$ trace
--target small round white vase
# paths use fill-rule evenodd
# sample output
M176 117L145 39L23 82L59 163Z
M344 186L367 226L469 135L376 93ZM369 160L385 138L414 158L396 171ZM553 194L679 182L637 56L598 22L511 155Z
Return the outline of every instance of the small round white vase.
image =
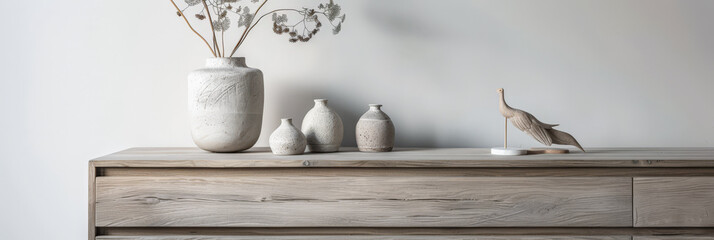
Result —
M306 148L306 139L303 133L294 126L291 118L282 118L281 121L281 125L270 135L269 142L270 147L273 154L278 155L296 155L303 154Z
M395 132L395 128L390 117L381 110L382 105L376 104L369 104L369 110L361 116L356 126L356 140L359 151L366 152L385 152L392 151L394 146Z
M307 148L310 152L321 153L338 151L343 139L343 125L342 120L338 114L327 106L327 99L314 99L315 105L306 115L303 120L301 129L307 140Z
M206 62L206 67L191 72L188 76L188 102L189 122L194 143L200 148L212 152L238 152L252 147L258 139L261 129L263 112L264 90L263 75L260 70L247 67L245 63L245 58L209 58Z

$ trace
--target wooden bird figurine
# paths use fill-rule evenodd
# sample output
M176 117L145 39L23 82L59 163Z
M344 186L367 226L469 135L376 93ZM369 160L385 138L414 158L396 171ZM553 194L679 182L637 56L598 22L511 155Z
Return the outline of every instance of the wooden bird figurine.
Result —
M551 144L570 145L575 146L585 153L585 151L573 136L565 132L554 129L552 128L560 124L547 124L540 121L529 113L518 109L512 108L505 102L504 93L504 89L499 87L498 91L500 98L499 110L506 120L510 119L512 124L516 126L520 130L525 132L544 145L551 146Z

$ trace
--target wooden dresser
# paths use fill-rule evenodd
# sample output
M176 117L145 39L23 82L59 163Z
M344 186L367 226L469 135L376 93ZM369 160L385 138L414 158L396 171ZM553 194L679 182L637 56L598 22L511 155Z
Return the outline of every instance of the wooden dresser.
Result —
M585 154L510 156L491 156L488 149L403 149L388 153L362 153L349 149L339 153L292 156L273 156L266 147L235 154L214 154L191 148L134 148L92 160L89 164L89 239L149 239L153 240L228 239L322 240L327 239L409 239L420 240L447 239L530 240L553 239L634 239L639 240L714 239L714 149L701 148L679 149L594 149Z

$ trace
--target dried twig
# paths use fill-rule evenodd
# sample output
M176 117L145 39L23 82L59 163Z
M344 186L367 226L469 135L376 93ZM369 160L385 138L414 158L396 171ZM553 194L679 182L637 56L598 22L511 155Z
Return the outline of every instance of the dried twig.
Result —
M175 0L170 0L175 7L178 12L185 21L190 29L200 38L202 39L209 48L214 57L218 57L217 56L215 52L205 38L196 31L191 25L187 19L184 14L176 4L174 1Z
M246 37L248 32L250 31L248 27L249 26L252 24L249 24L248 25L241 36L239 41L234 48L229 56L231 56L235 53L245 37ZM262 7L266 4L268 0L265 0L258 8L253 15L253 19L255 17ZM251 23L253 22L252 18L251 20Z
M221 53L220 55L220 50L218 47L217 41L216 39L215 30L211 16L210 11L206 3L206 0L202 0L202 2L206 11L208 17L209 23L210 21L211 30L213 37L213 43L216 50L217 53L218 51L218 57L222 57Z

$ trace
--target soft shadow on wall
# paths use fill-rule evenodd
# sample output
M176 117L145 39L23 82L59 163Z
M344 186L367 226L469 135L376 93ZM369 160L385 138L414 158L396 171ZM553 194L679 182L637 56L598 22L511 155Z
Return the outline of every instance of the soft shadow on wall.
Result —
M396 131L395 146L400 147L462 147L489 146L489 139L473 136L486 136L482 129L473 126L483 126L479 109L491 109L495 94L480 94L476 91L463 91L475 87L489 93L494 93L490 89L503 86L485 86L486 79L476 81L463 77L476 69L470 65L486 66L474 60L469 52L476 52L478 48L456 46L473 44L462 40L469 38L458 31L446 20L437 20L422 17L430 11L426 2L419 2L397 0L388 2L372 1L355 4L359 8L351 13L362 14L351 19L352 28L347 28L333 39L326 35L316 41L325 41L312 54L330 59L329 63L321 62L323 69L334 69L333 72L324 72L307 77L300 74L281 76L266 81L266 110L263 130L270 134L279 124L278 119L291 116L296 127L300 128L304 115L313 105L313 98L324 98L329 100L328 105L341 115L345 128L343 146L355 146L355 126L360 116L368 109L367 104L373 103L384 104L383 110L394 120ZM301 46L294 46L288 51L298 53L310 48L317 43L309 43ZM457 104L466 102L480 103L465 109L459 108ZM415 9L405 12L395 11L406 4ZM498 121L497 111L487 113ZM260 142L264 144L266 136L264 132ZM482 95L486 100L473 98ZM460 6L465 3L453 2ZM367 41L364 35L371 36ZM275 71L265 68L266 72Z
M265 110L264 131L271 131L275 129L280 125L279 121L271 121L266 119L293 118L293 124L300 129L304 115L314 106L313 100L320 98L328 99L328 106L337 112L342 119L344 127L344 133L343 146L356 146L356 139L355 127L360 117L368 110L368 104L373 103L365 101L365 97L357 95L341 94L337 91L333 91L326 87L307 86L299 84L300 81L294 81L295 83L284 84L283 88L270 89L266 89L266 101L278 101L268 104L275 107ZM435 133L436 127L432 124L423 124L416 127L420 131L399 131L400 125L407 125L407 119L403 119L399 117L389 116L395 124L397 129L396 139L395 140L397 146L402 147L433 147L436 143ZM271 98L270 95L281 96L280 98Z

